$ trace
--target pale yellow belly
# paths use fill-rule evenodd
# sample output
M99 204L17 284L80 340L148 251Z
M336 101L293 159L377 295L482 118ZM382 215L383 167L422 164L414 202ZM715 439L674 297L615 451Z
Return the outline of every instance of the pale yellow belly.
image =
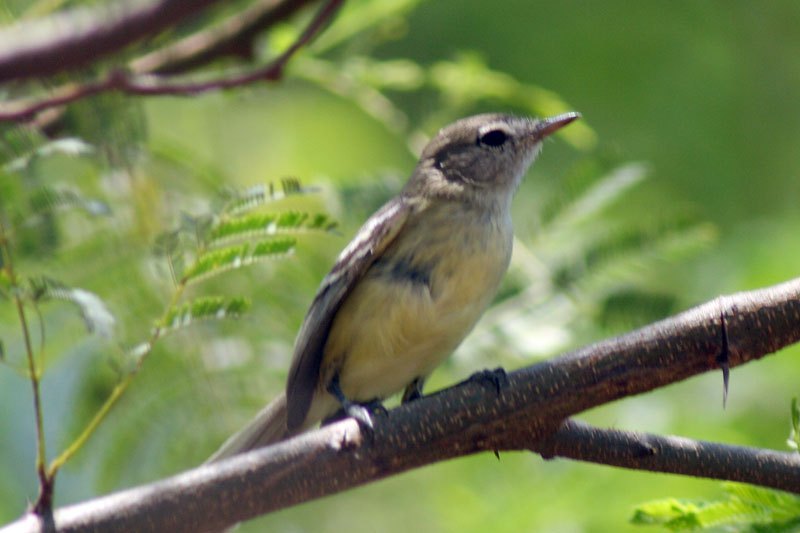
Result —
M334 373L338 373L342 390L349 399L360 402L385 398L402 390L416 378L428 376L460 343L473 327L493 298L508 264L511 245L510 234L488 233L482 227L480 235L468 235L471 247L457 246L448 254L437 258L423 257L421 261L431 267L429 283L414 283L383 276L366 276L348 297L334 319L322 364L323 383L327 383ZM462 232L454 237L461 239L465 237Z

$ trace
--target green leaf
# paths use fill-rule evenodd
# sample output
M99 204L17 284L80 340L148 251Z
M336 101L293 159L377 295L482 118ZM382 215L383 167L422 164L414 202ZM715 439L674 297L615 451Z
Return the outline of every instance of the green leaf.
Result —
M210 251L203 254L192 264L187 268L183 275L184 283L195 282L233 269L237 269L263 260L280 257L289 254L294 250L296 239L288 237L259 241L256 245L248 243Z
M266 184L260 184L249 188L244 191L228 190L223 191L222 194L226 202L221 211L222 213L232 215L238 215L270 202L276 201L291 195L301 194L308 191L301 187L299 180L290 177L282 179L278 188L271 182Z
M35 302L50 299L69 302L77 306L88 332L96 334L106 338L112 338L116 319L99 296L85 289L68 287L60 282L46 277L29 279L31 299Z
M272 235L279 232L306 230L312 230L329 231L337 226L326 214L311 214L303 212L289 211L291 212L254 214L222 220L210 232L209 239L212 243L217 242L227 242L237 239L250 238L255 236Z
M701 525L696 514L700 511L699 505L687 501L670 498L645 503L637 506L631 519L631 523L639 525L650 525L659 524L676 531L696 528Z
M220 320L230 318L238 318L250 308L250 303L247 299L240 297L226 299L222 297L203 297L170 309L164 319L164 326L171 330L183 328L201 320Z
M638 525L646 525L659 524L675 531L719 528L725 526L740 530L764 532L794 531L800 522L800 497L779 491L737 483L723 483L727 498L705 502L692 502L673 498L643 503L635 509L631 522Z
M784 492L741 483L727 482L722 486L733 501L740 501L755 508L763 509L766 516L772 521L783 521L800 517L800 496Z

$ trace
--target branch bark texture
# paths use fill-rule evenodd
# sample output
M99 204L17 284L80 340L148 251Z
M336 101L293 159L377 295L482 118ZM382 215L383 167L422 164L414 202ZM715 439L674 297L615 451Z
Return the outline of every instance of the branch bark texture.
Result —
M0 33L0 82L16 79L50 76L62 71L86 65L144 38L156 34L220 0L161 0L144 2L115 2L112 6L90 9L77 9L44 19L21 23Z
M46 523L60 531L210 531L257 516L431 463L483 451L533 449L550 457L556 455L628 467L739 480L800 492L800 460L787 454L659 437L593 429L564 419L589 408L664 386L724 365L739 366L800 340L800 279L770 288L723 297L644 328L511 373L498 390L489 380L474 379L398 408L384 416L376 415L374 435L364 437L353 420L347 420L269 447L209 465L148 485L57 510L52 517L28 516L4 529L3 533L37 531ZM736 476L725 474L724 462L749 460ZM600 436L616 451L599 454ZM590 449L582 444L595 440Z
M335 15L345 0L328 0L320 9L294 43L270 63L261 67L246 71L203 80L186 80L174 79L170 76L152 75L136 75L123 70L114 70L99 79L81 84L77 83L63 85L56 89L47 97L38 101L13 101L0 105L0 121L25 120L32 118L38 113L107 91L120 91L128 94L154 96L159 95L194 95L210 91L229 89L261 81L274 82L281 79L286 65L297 51L311 42Z
M575 420L567 420L554 434L533 444L530 449L539 453L546 459L559 457L620 467L630 469L679 474L754 484L792 492L800 492L800 454L694 440L681 437L656 435L629 431L597 428Z

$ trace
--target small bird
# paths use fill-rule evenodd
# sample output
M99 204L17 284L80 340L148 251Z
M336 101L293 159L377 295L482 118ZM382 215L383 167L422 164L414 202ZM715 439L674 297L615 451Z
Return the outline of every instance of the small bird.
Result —
M379 401L403 390L403 402L421 397L424 380L466 337L492 300L508 267L512 251L513 231L510 203L523 177L541 149L543 139L581 116L575 112L544 119L495 114L483 114L465 118L442 129L425 147L416 168L402 191L371 216L342 253L318 290L297 336L285 392L266 406L249 425L226 441L208 461L215 461L296 435L341 410L369 426L369 413L362 404Z

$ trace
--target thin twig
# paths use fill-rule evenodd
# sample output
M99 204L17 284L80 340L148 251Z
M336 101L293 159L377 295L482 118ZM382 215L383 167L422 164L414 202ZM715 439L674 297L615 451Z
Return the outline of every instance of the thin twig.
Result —
M512 447L527 447L547 458L558 457L637 470L643 470L750 483L786 491L800 492L800 454L724 444L678 437L594 427L579 421L568 420L552 435L536 443L523 442L509 443Z
M295 42L273 61L267 65L253 70L203 81L174 81L166 76L132 74L119 70L112 71L102 79L83 84L73 84L64 86L47 98L36 102L8 102L0 107L0 121L20 121L30 119L43 110L64 105L102 92L115 91L138 95L192 95L215 90L227 89L250 84L257 81L273 82L281 79L285 66L296 52L311 41L325 26L332 18L345 0L329 0L319 11Z
M40 388L40 377L37 365L21 292L18 286L19 281L15 271L10 245L3 221L0 220L0 261L12 286L13 299L22 330L28 367L28 375L32 389L37 449L36 458L36 469L39 480L39 495L33 509L36 514L42 514L50 511L52 506L52 492L53 486L52 479L46 471L46 447L43 423L43 411Z
M252 60L254 43L257 36L278 22L286 19L314 0L255 0L251 5L221 22L197 32L133 60L129 64L130 71L137 74L175 74L202 66L217 58L225 56L234 56Z

